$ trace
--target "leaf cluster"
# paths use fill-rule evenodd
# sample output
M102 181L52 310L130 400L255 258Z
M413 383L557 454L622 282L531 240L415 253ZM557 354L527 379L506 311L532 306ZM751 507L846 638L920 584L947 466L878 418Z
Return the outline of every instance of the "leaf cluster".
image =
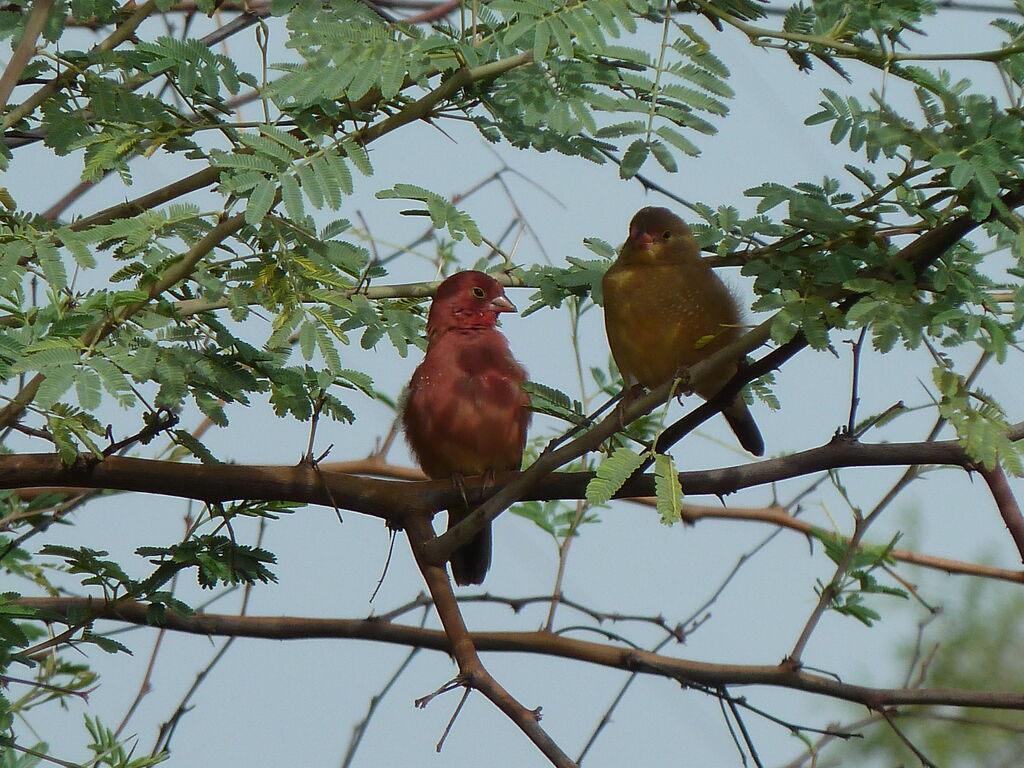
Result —
M813 528L811 534L823 544L826 555L836 564L845 563L847 567L838 580L826 585L819 581L816 590L817 594L828 593L828 608L840 614L852 617L869 627L881 619L881 614L866 601L870 596L879 595L908 598L906 590L881 583L876 575L895 562L890 554L899 537L894 537L886 546L872 546L862 545L851 555L849 551L849 540L842 536L819 528Z

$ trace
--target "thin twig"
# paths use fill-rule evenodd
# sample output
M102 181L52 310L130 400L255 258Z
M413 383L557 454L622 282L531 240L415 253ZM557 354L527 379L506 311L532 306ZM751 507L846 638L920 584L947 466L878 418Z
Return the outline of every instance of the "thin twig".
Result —
M67 768L82 768L81 764L62 760L42 752L37 751L33 749L22 746L12 741L4 743L6 746L30 756L38 760L43 760L47 762ZM35 760L27 764L34 764Z
M462 710L472 690L467 684L464 688L462 696L459 701L447 723L438 741L435 746L435 750L438 754L442 751L443 745L453 726L458 716Z
M764 768L764 767L752 738L748 730L737 705L737 700L728 694L727 690L723 687L721 691L731 714L741 732L748 751L757 768ZM747 763L744 758L744 765Z
M691 615L680 623L681 632L671 634L662 639L651 651L656 654L673 639L681 642L685 636L691 633L702 615L713 605L742 568L778 534L781 529L777 529L766 537L752 549L741 555L730 571L709 598L702 603ZM602 717L578 756L577 762L581 763L587 753L596 741L601 732L611 721L611 715L621 702L630 686L638 677L639 673L634 671L628 677Z
M589 506L585 498L576 501L576 512L558 548L558 559L556 573L548 615L544 626L549 631L553 630L556 611L559 604L569 553L579 528L586 516ZM569 317L571 345L573 350L573 358L582 409L585 412L589 410L591 402L586 386L579 334L579 324L581 311L579 299L574 299L569 302L570 310ZM588 454L581 458L581 468L587 470L591 468L593 462Z
M813 744L809 745L805 752L780 768L802 768L809 759L816 760L817 756L824 747L839 737L836 733L825 733ZM872 715L842 726L836 725L835 728L846 732L858 731L883 719L879 713Z
M847 426L847 434L853 436L856 424L856 414L858 405L860 401L859 390L859 383L861 356L863 345L867 331L867 327L863 327L856 342L852 344L852 374L850 404L849 414Z
M605 727L610 724L612 714L618 707L624 698L626 693L640 674L634 671L629 675L604 713L577 757L576 762L581 765L585 757ZM657 653L672 640L672 636L667 636L651 649L651 653Z
M724 689L720 689L717 698L718 705L729 734L734 746L739 754L742 767L746 768L747 764L746 754L730 718L726 706L727 695L724 693Z
M214 655L204 668L197 674L192 684L185 694L168 720L161 725L155 742L149 756L155 757L162 752L169 752L171 741L178 725L185 714L191 710L189 703L194 695L213 669L222 659L238 637L231 635ZM252 588L252 584L246 584L243 590L241 604L239 609L238 618L245 619ZM255 543L257 548L261 545L266 527L266 518L260 518Z
M917 757L921 764L927 768L938 768L938 766L926 756L913 743L894 722L893 714L886 710L882 710L880 713L892 730L904 745Z

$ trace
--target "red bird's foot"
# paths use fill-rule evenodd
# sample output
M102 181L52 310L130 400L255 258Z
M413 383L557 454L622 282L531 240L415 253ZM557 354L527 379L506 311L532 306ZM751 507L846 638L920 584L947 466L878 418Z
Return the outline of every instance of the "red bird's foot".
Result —
M463 501L464 507L468 509L470 505L468 499L464 475L460 473L452 473L451 480L454 488L458 490Z
M483 475L483 484L481 488L481 501L486 494L496 483L496 471L492 468L488 468Z

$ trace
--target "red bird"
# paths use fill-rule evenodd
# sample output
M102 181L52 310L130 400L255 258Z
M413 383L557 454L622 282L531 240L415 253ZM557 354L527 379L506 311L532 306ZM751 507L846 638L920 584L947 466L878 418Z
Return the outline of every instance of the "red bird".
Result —
M504 470L518 470L521 465L529 419L529 396L519 387L528 374L512 355L505 337L497 328L499 313L517 311L495 279L480 271L462 271L440 283L427 318L427 354L412 376L402 417L408 443L424 472L431 478L453 478L458 484L462 476L481 475ZM491 532L489 523L474 539L453 553L451 560L453 578L459 585L482 584L491 561ZM467 516L470 510L449 510L449 529Z

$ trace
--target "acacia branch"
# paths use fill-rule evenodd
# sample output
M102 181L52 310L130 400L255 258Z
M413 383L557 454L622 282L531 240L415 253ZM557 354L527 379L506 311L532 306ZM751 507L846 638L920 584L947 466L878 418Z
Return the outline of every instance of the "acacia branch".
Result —
M553 765L563 768L574 768L575 764L539 725L540 709L529 710L521 704L489 673L480 660L474 642L462 616L444 565L435 565L422 557L423 545L434 538L434 531L428 520L419 516L411 516L406 525L410 545L432 597L452 653L459 667L461 684L480 691L527 735Z
M396 510L436 511L458 505L463 498L448 480L405 482L318 471L305 465L207 465L113 456L97 461L83 459L71 465L63 465L56 454L0 454L0 489L45 487L94 488L151 493L214 502L253 499L297 502L333 506L381 518L401 526L404 516ZM963 467L974 466L956 440L925 442L867 444L837 437L823 446L757 463L679 473L680 482L690 495L724 495L746 488L843 467L941 465ZM593 472L557 472L537 482L512 501L583 499ZM502 492L518 487L527 472L499 472L489 486L484 477L466 478L465 487L475 493ZM654 475L644 474L626 481L614 498L630 498L654 495ZM1010 428L1007 436L1014 441L1024 438L1024 422ZM441 536L423 546L431 557L445 539Z
M335 499L342 508L398 523L402 520L400 509L423 509L418 502L424 485L451 486L448 482L416 483L382 480L319 471L307 465L285 466L206 465L124 457L109 457L99 461L83 459L69 466L62 465L55 454L0 455L0 486L9 488L51 486L98 488L149 493L213 503L250 499L273 501L294 501L332 507Z
M790 514L780 507L750 508L710 506L685 503L682 508L682 520L689 525L707 519L758 522L788 529L806 536L814 535L817 526ZM1015 570L895 548L888 553L895 560L951 574L967 575L1024 584L1024 570ZM352 474L411 481L425 481L425 476L421 470L391 464L372 458L342 462L325 462L318 465L331 488L335 486L334 476L338 474ZM224 484L224 490L242 489L259 480L257 473L274 479L275 483L285 482L285 474L290 476L295 467L242 467L242 477L218 479L211 476L204 482L211 486ZM81 493L81 487L40 486L22 489L17 496L23 500L32 500L45 493L73 496ZM135 485L144 487L114 489L126 491L138 490L160 494L155 476L163 471L145 466L116 473L126 479L128 472L147 474L149 481L140 480ZM199 479L189 472L179 480L159 481L161 485L174 487L179 481L190 485ZM657 505L654 497L641 496L622 499L649 507ZM309 503L330 505L330 500L300 499ZM202 465L183 465L176 462L165 462L170 467L196 467ZM4 475L3 458L0 456L0 487ZM0 519L0 528L15 517ZM238 465L221 465L233 472ZM256 470L249 479L245 476L251 468ZM355 511L371 514L368 510L347 508ZM375 515L389 520L386 514ZM21 470L6 468L13 473ZM551 600L549 595L539 599ZM468 487L474 487L471 479Z
M522 632L473 632L468 635L477 651L527 653L568 659L708 686L764 685L802 691L860 704L876 710L886 707L913 705L981 707L995 709L1024 710L1024 693L1013 691L978 691L955 688L875 688L841 682L837 679L790 668L785 665L754 665L706 663L603 643L580 640L541 631ZM205 635L226 635L281 640L323 638L367 640L453 653L452 644L444 631L390 623L374 619L334 619L270 616L266 617L202 614L185 617L168 610L160 626L173 631ZM106 603L88 598L21 598L11 603L59 615L73 614L147 626L147 605L135 602Z
M747 508L710 506L683 504L682 520L689 525L704 519L737 520L763 523L787 529L808 536L813 536L823 529L790 514L783 507ZM925 554L906 549L894 548L887 550L887 555L898 561L948 573L974 576L1024 584L1024 570L1016 570ZM642 497L628 500L645 506L656 507L656 499L652 497ZM841 536L837 539L848 544L849 537ZM830 537L839 535L830 531Z
M8 62L0 79L0 113L6 108L11 94L26 66L36 52L36 43L43 29L52 6L52 0L35 0L17 45Z
M1024 562L1024 518L1000 464L996 463L991 469L978 465L976 469L986 482L1004 522Z
M1024 45L1015 46L986 51L955 53L905 53L894 51L886 51L843 41L828 35L817 35L758 27L742 20L704 0L694 0L704 14L726 23L747 35L753 45L766 46L765 40L776 40L829 49L839 56L858 60L877 67L886 67L889 72L893 63L903 61L975 61L998 62L1024 52Z
M340 508L386 520L394 527L403 527L407 511L432 512L461 504L462 494L447 481L405 482L349 475L305 466L206 465L113 456L100 461L82 460L66 467L55 454L0 455L0 489L49 487L105 489L151 493L210 502L243 500L288 501ZM837 437L824 446L758 463L700 471L681 472L678 477L689 495L723 495L745 488L842 467L861 466L925 465L974 466L957 441L867 444ZM555 472L520 493L513 501L584 498L592 472ZM901 560L945 571L1022 582L1024 577L1020 572L977 565L898 550ZM500 472L489 486L484 478L467 478L464 485L474 493L503 492L516 486L527 473ZM640 475L627 481L615 496L625 499L655 495L653 475ZM446 560L443 536L423 543L423 554L439 565ZM763 521L804 531L803 524L786 515L773 520L766 513ZM1010 440L1024 439L1024 422L1008 430Z

